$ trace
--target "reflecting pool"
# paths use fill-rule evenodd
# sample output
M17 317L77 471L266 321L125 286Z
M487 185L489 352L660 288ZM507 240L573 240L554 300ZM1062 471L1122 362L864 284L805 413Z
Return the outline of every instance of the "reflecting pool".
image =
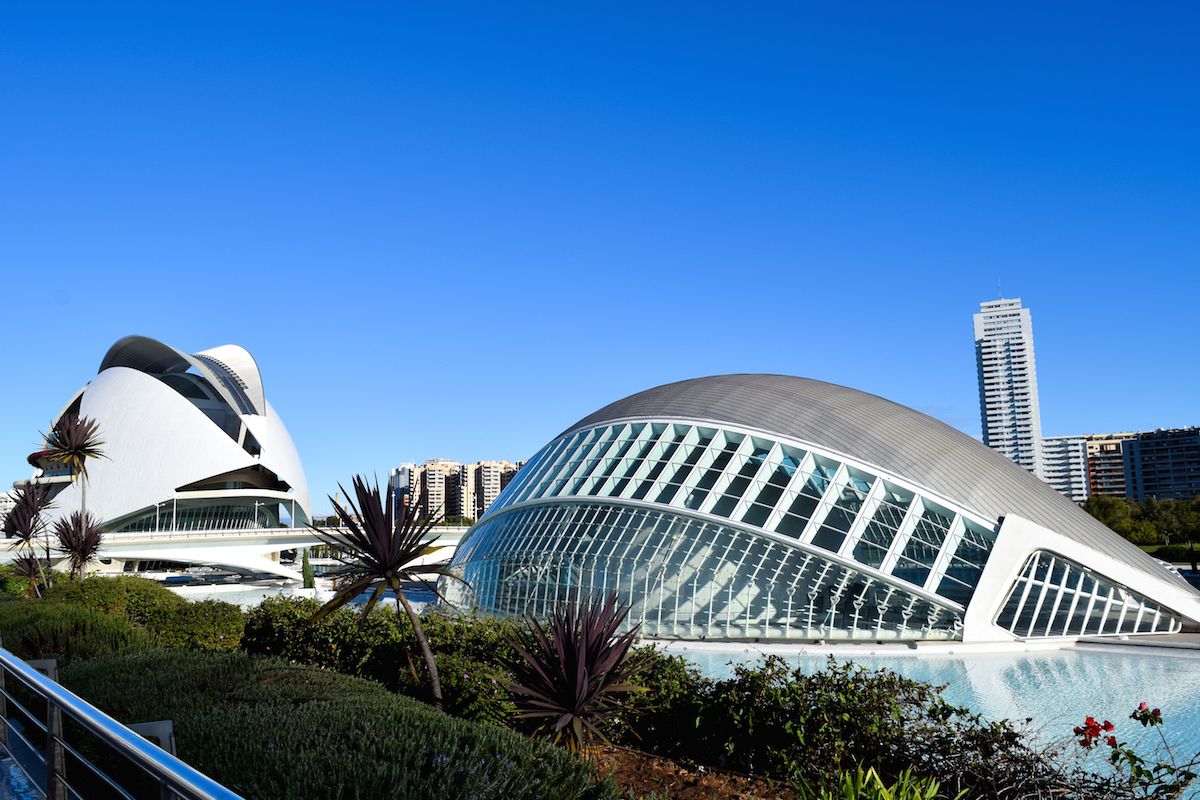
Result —
M966 706L990 719L1030 720L1029 725L1045 741L1064 739L1089 714L1116 723L1118 738L1149 748L1157 744L1157 733L1127 718L1142 699L1162 709L1166 723L1163 729L1172 748L1188 756L1200 751L1200 652L1157 649L1148 654L1143 648L1090 646L1027 652L993 652L878 655L834 653L839 660L849 660L871 669L887 668L907 677L947 687L943 694L950 703ZM758 660L764 652L773 652L808 673L824 667L829 652L758 649L717 648L670 643L667 650L685 655L709 676L726 678L733 673L733 664Z

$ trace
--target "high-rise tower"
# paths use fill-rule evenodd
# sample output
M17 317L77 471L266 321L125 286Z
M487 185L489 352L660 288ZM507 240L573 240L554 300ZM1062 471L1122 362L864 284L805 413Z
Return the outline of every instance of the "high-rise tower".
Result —
M1043 477L1042 439L1032 327L1030 310L1022 307L1020 298L982 302L974 320L974 330L983 442L1039 477Z

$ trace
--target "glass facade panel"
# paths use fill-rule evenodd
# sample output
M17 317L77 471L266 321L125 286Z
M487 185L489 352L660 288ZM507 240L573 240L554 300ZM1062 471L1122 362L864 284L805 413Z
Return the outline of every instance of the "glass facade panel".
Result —
M796 563L791 551L810 554L809 566L872 582L868 592L850 604L861 618L880 592L916 599L901 587L937 593L947 604L920 600L925 606L910 608L905 630L912 630L914 615L936 615L922 623L937 629L944 614L960 613L970 599L996 536L983 520L969 519L868 470L829 455L745 432L676 421L639 421L603 425L567 434L541 450L509 485L459 550L463 553L488 530L492 519L525 504L553 502L538 519L523 517L522 532L489 569L539 554L547 536L563 537L575 543L570 551L608 559L628 570L645 554L675 547L689 563L707 562L715 579L786 584ZM679 510L678 522L661 530L638 527L621 504ZM569 529L561 528L555 508L579 499L607 505L605 514L571 519ZM712 535L721 530L720 545L698 540L678 541L681 529L699 534L701 522ZM521 575L549 576L548 567L523 562ZM589 567L614 582L626 574L589 562ZM751 532L761 530L794 540L794 545L779 544ZM851 589L821 581L838 599L852 596ZM822 609L837 624L846 611ZM737 595L759 614L765 614L748 595ZM692 571L698 585L709 579L707 571ZM779 601L778 588L768 592L772 610ZM764 588L737 588L758 598ZM540 584L543 595L559 591ZM833 566L845 559L859 566ZM812 555L814 550L838 557Z
M996 620L997 625L1022 638L1087 635L1126 635L1148 633L1175 633L1182 628L1182 620L1178 615L1074 562L1045 551L1038 551L1031 556L1011 590Z
M721 524L687 517L663 510L571 503L515 509L481 522L455 555L454 563L468 583L444 582L441 588L454 604L506 616L546 615L558 602L615 591L632 607L628 623L641 623L645 635L664 637L771 638L818 638L878 640L953 639L961 637L961 611L912 594L901 587L791 546Z

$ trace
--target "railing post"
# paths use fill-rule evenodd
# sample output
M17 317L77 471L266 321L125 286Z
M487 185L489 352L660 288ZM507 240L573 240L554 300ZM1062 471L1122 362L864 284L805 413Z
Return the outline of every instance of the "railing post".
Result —
M5 677L8 669L0 663L0 746L8 753L8 719L6 697L4 693L5 688Z
M65 765L65 753L61 740L63 735L62 714L61 710L51 698L47 697L45 762L46 772L46 800L67 800L66 785L64 781Z

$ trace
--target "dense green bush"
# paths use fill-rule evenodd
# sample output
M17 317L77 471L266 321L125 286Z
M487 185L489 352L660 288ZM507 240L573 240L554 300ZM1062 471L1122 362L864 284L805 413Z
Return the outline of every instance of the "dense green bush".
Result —
M701 675L682 658L656 651L639 655L652 661L646 672L646 692L636 696L614 731L619 742L680 761L710 765L790 781L797 786L836 787L845 772L863 765L876 768L885 781L897 781L906 768L933 778L952 794L967 788L973 797L1022 795L1016 789L1032 794L1056 792L1091 777L1067 773L1048 754L1029 745L1030 739L1008 722L992 722L943 702L936 688L886 670L871 671L831 658L824 669L811 673L789 668L781 658L770 655L756 664L735 666L732 678L718 681Z
M47 599L88 607L102 612L124 616L135 624L149 627L188 602L161 584L147 579L123 575L119 576L90 576L81 581L73 578L58 579L46 595Z
M591 769L568 754L502 729L457 720L367 681L273 659L240 654L161 651L103 658L73 665L61 678L66 686L121 720L173 719L180 757L243 795L258 798L538 798L613 798L616 793L608 782L597 783Z
M455 653L436 653L435 657L440 677L445 712L457 717L476 722L510 725L516 712L508 686L509 677L506 672L493 666L471 660ZM398 671L382 657L371 665L376 667L387 666L389 671L382 682L388 685L394 684L398 692L431 703L429 687L421 662L413 661L410 668Z
M274 656L378 681L393 690L428 702L428 680L424 662L407 616L388 608L379 608L365 618L359 611L344 607L315 623L310 620L320 606L312 599L271 597L247 613L242 647L249 653ZM443 699L447 712L470 720L500 722L511 718L512 706L506 688L512 653L504 635L514 629L511 622L471 617L460 618L426 612L421 622L438 664L443 686Z
M436 612L428 612L421 616L421 624L434 652L448 652L480 663L492 663L499 667L506 667L514 663L516 657L509 643L519 629L518 621L485 616L449 614ZM407 618L401 616L399 620L402 637L407 640L413 636Z
M21 658L57 658L61 666L79 660L131 650L145 650L151 646L151 637L146 631L123 618L85 607L59 602L36 600L5 603L0 612L0 644Z
M28 579L16 574L12 564L0 564L0 601L15 600L25 597L28 587Z
M884 671L874 673L831 660L825 670L810 674L790 669L780 657L769 657L757 665L737 665L732 679L714 681L703 677L680 658L658 654L649 670L647 695L637 699L627 722L629 731L642 737L642 746L672 758L681 758L746 773L821 781L859 763L883 764L897 771L908 764L894 764L910 710L924 708L935 694L930 686Z
M351 608L343 608L314 623L309 620L321 606L315 600L303 598L270 597L247 613L242 647L248 652L261 655L271 655L352 675L362 675L369 659L384 645L394 645L400 641L396 615L384 608L366 617Z
M47 600L121 617L146 630L157 646L193 648L230 651L240 648L244 617L238 606L220 601L190 602L159 583L131 576L92 576L80 581L76 579L60 579L47 594Z
M158 646L163 647L200 649L231 652L240 648L246 616L238 606L226 602L214 600L184 602L184 603L150 622L148 628Z

